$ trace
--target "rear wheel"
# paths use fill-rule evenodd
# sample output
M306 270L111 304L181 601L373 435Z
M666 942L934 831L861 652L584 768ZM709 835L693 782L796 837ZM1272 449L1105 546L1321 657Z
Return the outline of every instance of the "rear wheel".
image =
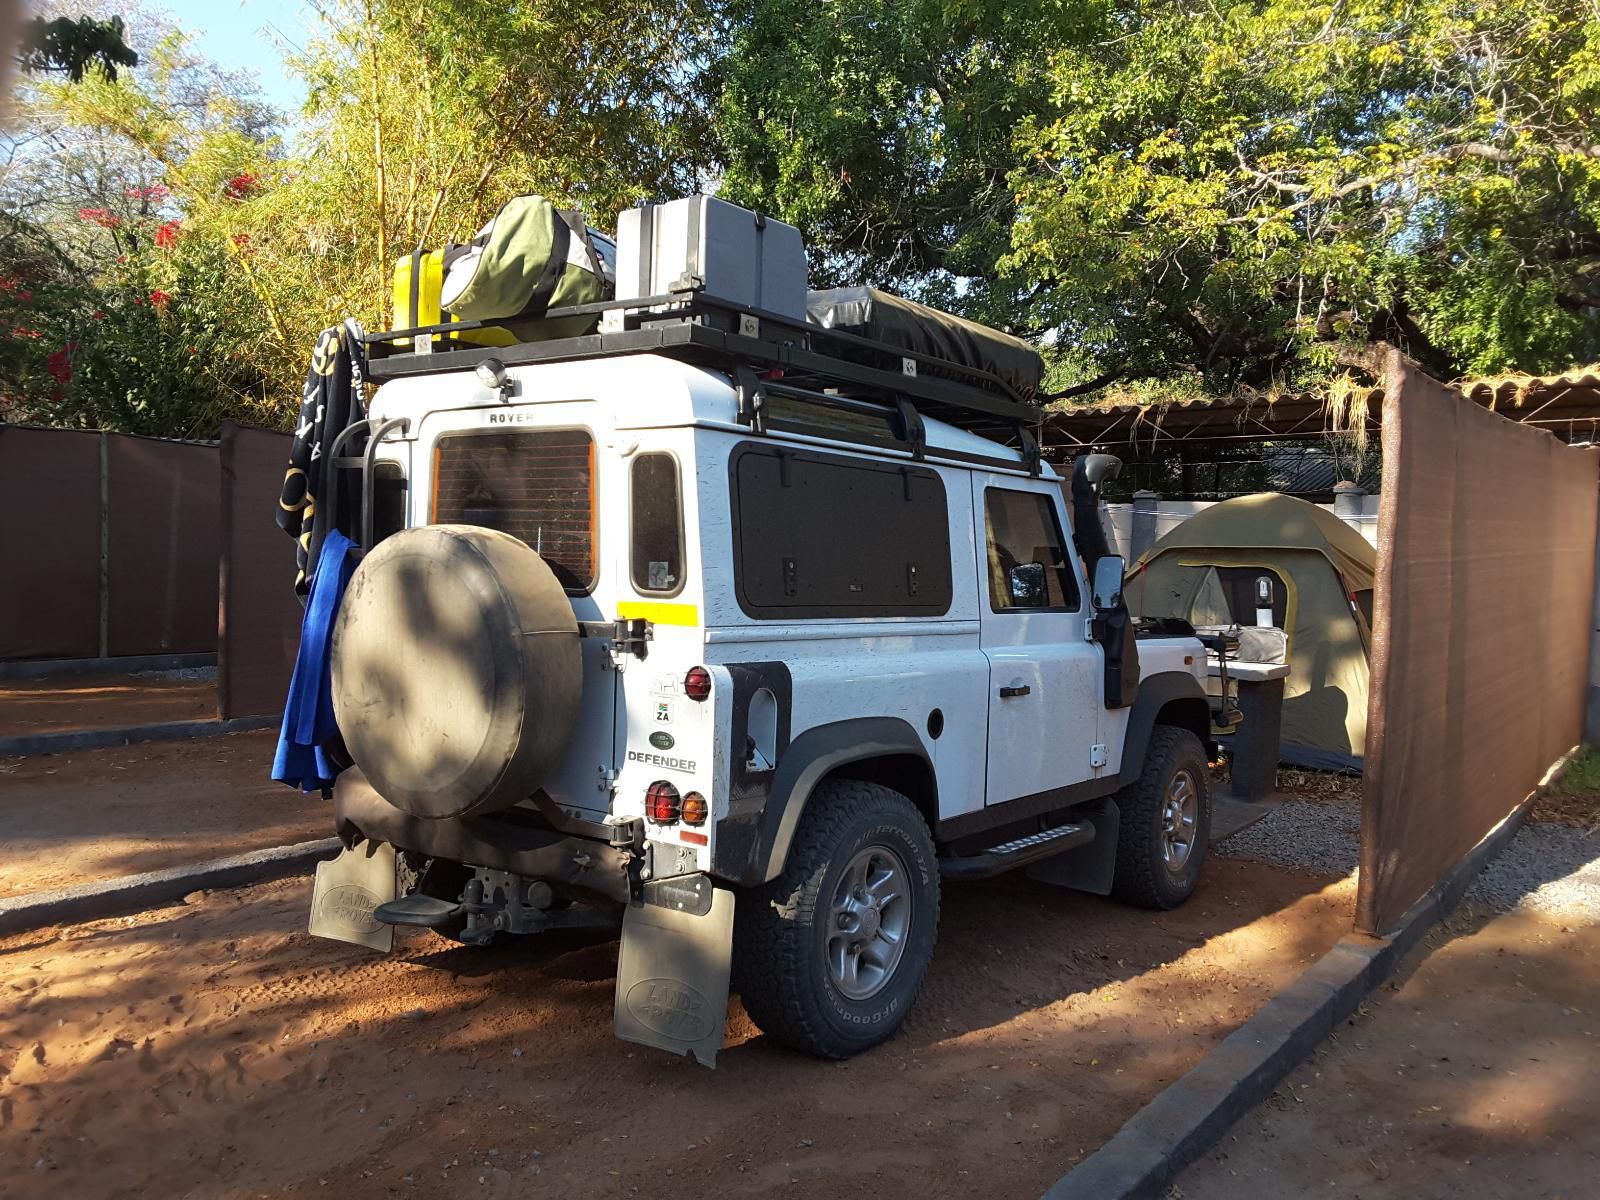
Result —
M1140 779L1117 794L1120 819L1112 895L1123 902L1159 910L1173 909L1187 900L1197 886L1207 853L1211 819L1207 761L1203 747L1193 732L1172 726L1157 726L1152 734Z
M940 889L933 845L925 822L909 800L888 788L862 781L825 781L809 798L782 874L774 881L740 896L735 939L735 979L748 1014L767 1035L794 1049L826 1058L847 1058L885 1040L898 1029L918 994L936 938Z

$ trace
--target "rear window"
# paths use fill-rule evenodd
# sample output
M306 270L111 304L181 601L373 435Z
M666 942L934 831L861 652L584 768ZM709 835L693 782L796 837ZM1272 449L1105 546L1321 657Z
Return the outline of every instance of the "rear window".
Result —
M593 479L593 441L583 430L519 430L445 435L436 443L431 520L435 523L476 525L506 532L538 551L566 590L585 593L593 587L597 572Z

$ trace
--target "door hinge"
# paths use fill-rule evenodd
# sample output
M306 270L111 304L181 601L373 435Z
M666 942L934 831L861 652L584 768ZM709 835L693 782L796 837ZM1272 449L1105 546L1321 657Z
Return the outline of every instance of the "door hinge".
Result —
M611 767L602 765L598 769L599 778L597 785L598 789L603 792L610 798L616 796L617 788L618 771Z
M613 662L618 669L624 667L627 657L647 658L648 645L653 639L653 626L647 619L637 618L630 619L624 618L612 622L590 621L579 621L578 626L580 637L601 639L608 642Z
M1097 769L1105 767L1108 759L1107 748L1106 744L1094 744L1090 751L1091 767Z

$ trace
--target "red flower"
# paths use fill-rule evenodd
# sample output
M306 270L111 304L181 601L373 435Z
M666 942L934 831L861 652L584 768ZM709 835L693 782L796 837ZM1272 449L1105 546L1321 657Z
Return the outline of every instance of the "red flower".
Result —
M11 335L16 338L37 339L43 336L39 330L18 326L12 328Z
M66 346L51 353L47 361L47 367L49 374L62 384L69 382L72 376L72 358L77 346L76 342L69 341Z
M30 301L32 297L32 292L28 290L23 290L16 293L17 299L22 302Z
M181 227L181 222L177 220L170 220L163 223L158 227L154 236L154 243L159 248L170 248L176 244Z
M104 208L80 208L78 215L84 221L93 223L108 229L115 229L122 223L121 218Z
M225 184L224 191L226 197L235 200L242 200L255 190L259 182L258 177L250 173L243 173L231 179Z
M159 203L169 195L169 191L164 185L157 184L147 187L140 187L136 186L125 188L125 194L128 198L138 200L146 200Z
M159 310L164 311L173 298L170 294L158 289L152 291L149 296L149 301L152 306Z
M236 247L242 249L250 245L251 241L251 234L241 232L233 235L231 240Z
M95 310L92 314L92 319L99 321L106 319L106 313L102 310Z

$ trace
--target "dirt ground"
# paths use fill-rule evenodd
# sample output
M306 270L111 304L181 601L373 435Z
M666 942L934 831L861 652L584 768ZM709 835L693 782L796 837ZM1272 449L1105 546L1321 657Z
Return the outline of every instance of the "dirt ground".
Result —
M1184 1173L1169 1194L1176 1200L1236 1200L1241 1196L1318 1196L1416 1200L1465 1196L1479 1200L1594 1197L1600 1177L1600 1073L1600 929L1591 924L1563 924L1524 910L1489 919L1456 922L1454 931L1435 932L1432 953L1403 978L1388 985L1265 1102L1237 1124L1212 1154Z
M218 715L215 678L193 678L194 672L175 675L113 675L0 681L0 736L32 735L69 730L130 726L188 720L216 719Z
M947 888L938 951L920 1002L899 1037L845 1065L817 1062L768 1045L735 1004L717 1071L611 1038L616 942L610 935L546 935L514 947L467 950L417 930L387 959L306 935L307 880L191 896L188 904L117 920L0 939L0 988L8 1018L0 1029L0 1174L7 1197L245 1197L289 1193L343 1196L855 1197L1036 1196L1336 940L1351 919L1352 883L1218 858L1193 902L1174 913L1150 914L1017 878Z
M158 869L332 835L330 805L318 796L305 796L268 778L277 735L269 730L165 743L154 743L35 757L0 759L0 897Z

